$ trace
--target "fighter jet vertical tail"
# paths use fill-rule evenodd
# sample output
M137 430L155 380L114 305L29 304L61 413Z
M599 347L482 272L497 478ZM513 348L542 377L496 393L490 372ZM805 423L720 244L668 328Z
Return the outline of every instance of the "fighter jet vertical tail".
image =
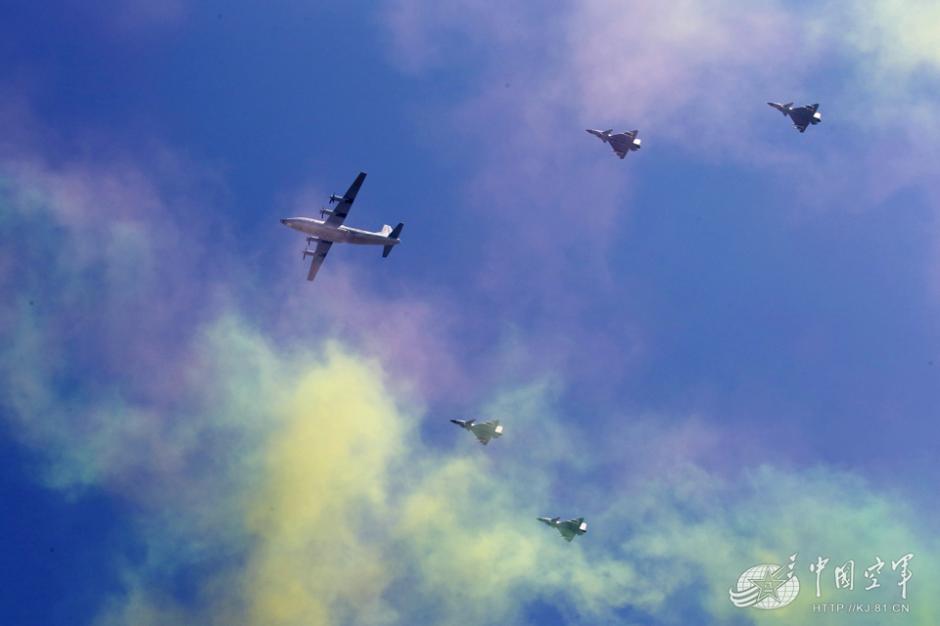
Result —
M388 239L396 240L395 243L390 244L384 246L383 251L383 258L388 257L394 246L394 245L398 243L397 239L398 240L404 225L403 223L399 223L388 235Z

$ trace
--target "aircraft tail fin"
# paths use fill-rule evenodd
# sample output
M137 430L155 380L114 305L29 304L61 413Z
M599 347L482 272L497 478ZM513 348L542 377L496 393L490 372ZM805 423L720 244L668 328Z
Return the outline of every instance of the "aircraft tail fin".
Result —
M395 228L390 231L387 235L388 239L398 240L404 225L403 223L399 223ZM384 246L383 251L383 258L388 257L393 248L395 244L392 244ZM384 233L384 227L383 230Z

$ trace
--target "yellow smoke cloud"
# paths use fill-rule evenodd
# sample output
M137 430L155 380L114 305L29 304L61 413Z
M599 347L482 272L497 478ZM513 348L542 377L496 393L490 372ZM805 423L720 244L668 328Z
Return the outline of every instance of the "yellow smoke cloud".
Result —
M538 528L532 516L517 513L519 491L527 491L534 497L543 489L536 483L520 486L497 474L472 436L463 441L466 454L438 455L421 445L416 436L417 417L398 408L377 364L347 353L337 344L331 344L320 360L283 387L277 428L264 445L261 479L246 495L244 515L253 546L241 582L249 624L271 626L397 623L403 592L417 605L434 605L435 623L469 623L485 621L483 617L511 613L518 604L506 592L537 570L541 544L564 549L547 530Z
M334 345L327 350L322 363L307 369L295 384L283 386L283 425L268 441L263 456L263 477L246 510L247 528L254 538L254 546L243 579L250 625L337 624L337 616L371 607L377 616L384 610L377 602L390 577L380 541L369 540L374 525L380 532L388 512L386 500L389 467L403 452L408 419L397 411L376 366L351 357Z

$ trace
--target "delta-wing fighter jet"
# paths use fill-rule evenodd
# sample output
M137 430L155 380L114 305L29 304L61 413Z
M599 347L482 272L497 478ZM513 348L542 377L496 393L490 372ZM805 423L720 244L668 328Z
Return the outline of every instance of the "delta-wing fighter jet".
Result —
M557 529L566 541L571 542L576 536L585 534L587 531L587 524L583 518L574 519L563 521L558 517L551 518L545 517L539 517L538 520Z
M478 422L474 419L466 420L462 420L452 419L451 422L463 428L472 432L477 438L481 444L486 445L492 439L500 437L503 433L503 429L498 420L494 420L485 422Z
M794 107L793 102L782 104L768 101L768 105L778 110L785 116L789 116L798 130L803 133L810 124L815 125L821 122L821 113L818 111L819 103L798 107Z
M399 223L395 228L385 224L378 233L345 226L344 222L360 188L366 177L366 172L361 172L343 196L331 195L329 201L330 205L337 204L333 209L321 208L321 219L306 217L297 217L282 219L281 223L307 235L307 246L301 258L313 257L307 279L313 281L333 243L346 243L364 245L383 245L383 257L387 257L395 245L399 244L403 223ZM316 248L312 251L309 245L316 241Z
M633 130L621 133L614 133L613 129L608 129L603 131L591 129L586 129L587 132L599 138L605 143L609 143L616 154L622 159L630 152L640 150L642 141L637 136L639 130Z

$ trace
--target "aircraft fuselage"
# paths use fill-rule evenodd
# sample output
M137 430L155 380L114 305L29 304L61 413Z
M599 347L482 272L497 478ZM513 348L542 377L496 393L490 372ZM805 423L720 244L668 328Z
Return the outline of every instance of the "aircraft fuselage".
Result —
M386 234L358 229L343 225L335 226L326 223L326 221L307 217L294 217L280 220L283 224L318 240L326 241L334 243L346 243L364 245L378 245L387 246L399 243L399 239L390 239Z

